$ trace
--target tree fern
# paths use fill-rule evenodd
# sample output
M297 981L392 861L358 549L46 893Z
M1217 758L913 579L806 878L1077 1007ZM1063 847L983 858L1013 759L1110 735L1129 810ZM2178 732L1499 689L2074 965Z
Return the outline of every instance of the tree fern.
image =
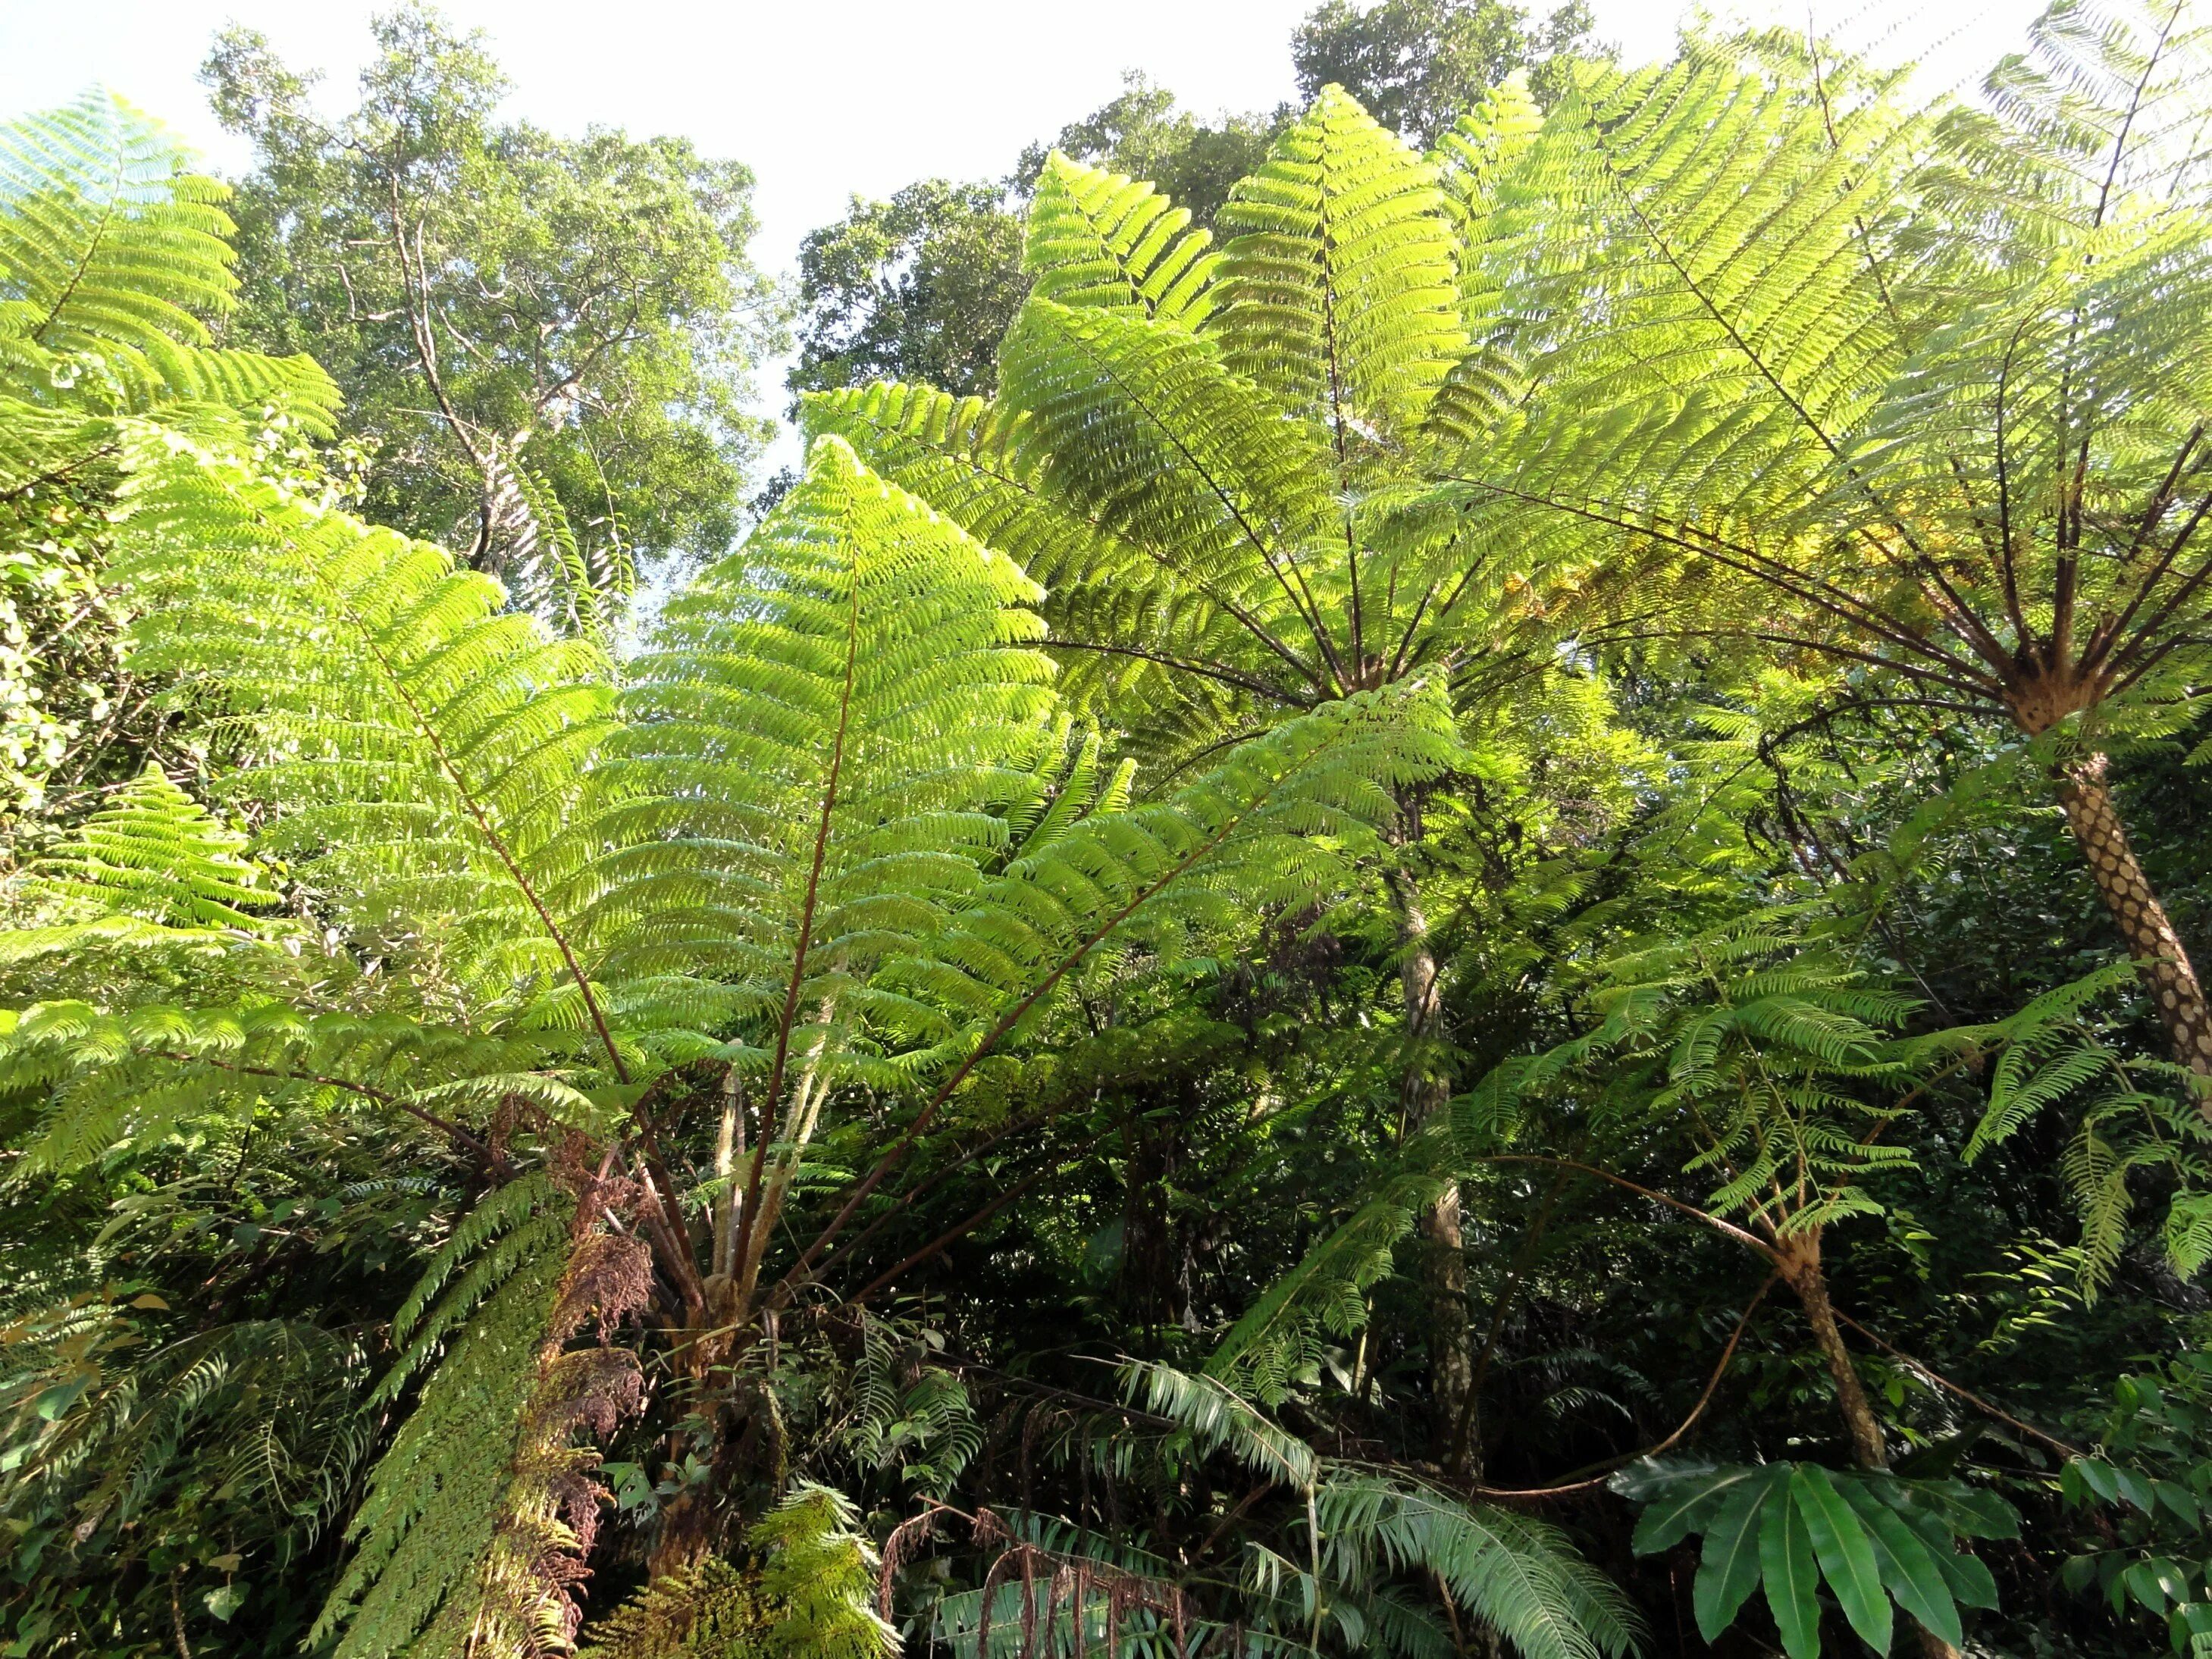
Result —
M1565 559L1638 549L1662 566L1692 560L1747 588L1691 604L1628 584L1594 635L1710 631L1717 620L1770 643L1878 669L1912 700L1999 718L2050 752L2068 819L2184 1064L2212 1070L2212 1007L2131 849L2103 775L2108 742L2178 722L2208 585L2197 532L2207 464L2199 397L2174 368L2201 355L2199 291L2212 264L2202 216L2181 206L2201 148L2201 40L2175 5L2128 9L2097 21L2064 0L2037 27L2034 53L1999 67L1989 111L1935 118L1901 101L1897 82L1809 43L1709 42L1667 70L1592 73L1550 118L1512 187L1537 198L1541 241L1520 243L1510 344L1539 381L1526 406L1471 448L1456 498L1494 523L1523 525Z
M1504 578L1434 516L1405 513L1405 487L1422 476L1395 447L1417 431L1439 388L1474 352L1462 325L1455 219L1433 169L1334 88L1281 137L1261 171L1238 186L1221 222L1237 234L1210 267L1201 320L1103 300L1120 252L1077 252L1067 199L1079 187L1117 203L1111 180L1062 168L1033 218L1031 262L1090 271L1079 289L1043 280L1005 342L998 405L956 404L916 387L879 387L809 399L814 428L842 433L878 464L1050 584L1056 643L1079 677L1160 712L1146 732L1170 751L1417 672L1496 640ZM1127 193L1129 221L1160 211L1156 197Z

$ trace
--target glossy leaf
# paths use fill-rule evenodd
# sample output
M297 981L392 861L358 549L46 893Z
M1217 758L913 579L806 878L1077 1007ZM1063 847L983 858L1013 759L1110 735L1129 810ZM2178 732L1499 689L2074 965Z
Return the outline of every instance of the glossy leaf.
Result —
M1693 1609L1701 1634L1709 1642L1717 1639L1759 1583L1760 1574L1759 1536L1771 1497L1787 1486L1787 1466L1759 1469L1757 1477L1735 1489L1707 1529L1701 1563L1693 1586Z
M1887 1651L1893 1632L1893 1615L1869 1537L1855 1510L1843 1499L1827 1471L1814 1464L1798 1464L1791 1479L1791 1497L1801 1511L1822 1572L1854 1631L1878 1651Z
M1790 1659L1815 1659L1820 1652L1820 1606L1817 1593L1818 1565L1810 1533L1802 1512L1786 1490L1778 1490L1776 1500L1767 1506L1759 1540L1759 1563L1767 1601Z

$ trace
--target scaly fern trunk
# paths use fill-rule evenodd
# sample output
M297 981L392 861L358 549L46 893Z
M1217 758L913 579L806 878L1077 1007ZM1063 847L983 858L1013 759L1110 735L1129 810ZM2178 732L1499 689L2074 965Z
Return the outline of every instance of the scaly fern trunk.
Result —
M1467 1300L1468 1285L1460 1192L1455 1182L1448 1184L1423 1213L1424 1270L1431 1314L1428 1342L1435 1417L1431 1435L1438 1458L1450 1458L1455 1448L1472 1443L1460 1430L1470 1413L1474 1358ZM1443 1032L1439 974L1417 884L1411 873L1400 867L1389 876L1389 889L1397 915L1397 934L1408 1051L1401 1085L1401 1114L1407 1133L1415 1133L1443 1109L1451 1096L1449 1079L1435 1073L1424 1052Z
M2176 1060L2201 1074L2212 1073L2212 1010L2185 950L2135 854L2106 779L2106 758L2100 753L2062 769L2057 778L2058 798L2097 887L2132 957L2143 966L2153 991L2153 1002L2167 1032ZM2212 1115L2212 1099L2203 1108Z

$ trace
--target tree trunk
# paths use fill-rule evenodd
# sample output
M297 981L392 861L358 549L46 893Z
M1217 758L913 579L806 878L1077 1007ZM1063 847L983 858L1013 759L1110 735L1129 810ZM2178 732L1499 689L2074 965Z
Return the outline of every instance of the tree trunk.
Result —
M2059 798L2074 835L2087 862L2091 875L2132 957L2145 968L2158 1013L2166 1030L2176 1060L2201 1074L2212 1074L2212 1009L2172 922L2136 859L2106 779L2106 757L2098 754L2063 768L2057 778ZM2212 1116L2212 1098L2201 1108Z
M1431 1316L1428 1345L1434 1411L1433 1442L1439 1460L1450 1455L1468 1412L1474 1363L1460 1191L1455 1181L1426 1209L1420 1222ZM1409 1053L1401 1086L1401 1115L1407 1133L1415 1133L1443 1109L1450 1096L1449 1081L1430 1069L1422 1049L1441 1033L1441 1002L1437 969L1416 884L1409 872L1394 871L1389 883L1398 912L1397 933Z
M1886 1440L1833 1313L1821 1261L1818 1230L1790 1240L1784 1248L1784 1273L1796 1293L1832 1376L1839 1413L1844 1422L1855 1462L1861 1468L1881 1471L1888 1468ZM1961 1659L1960 1650L1916 1621L1910 1621L1924 1659Z

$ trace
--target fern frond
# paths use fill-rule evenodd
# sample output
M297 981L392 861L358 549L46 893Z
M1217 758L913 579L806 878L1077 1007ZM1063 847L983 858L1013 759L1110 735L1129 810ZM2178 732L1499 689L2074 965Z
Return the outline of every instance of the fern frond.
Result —
M1301 411L1316 411L1334 433L1339 453L1369 433L1398 434L1417 425L1450 368L1466 353L1452 239L1434 168L1377 123L1342 88L1329 86L1279 140L1259 172L1235 186L1218 219L1226 237L1216 308L1206 331L1221 344L1225 364Z
M574 1023L589 1028L616 1075L625 1066L571 933L574 896L561 897L589 851L572 829L589 761L611 730L612 686L605 662L588 642L550 638L532 618L505 612L501 589L435 549L301 501L221 456L189 455L145 483L115 569L142 609L137 646L147 667L176 674L229 708L254 737L252 763L225 779L227 790L273 809L265 845L306 854L301 870L348 918L381 927L397 915L431 931L482 1009L512 1004L520 987L580 1001Z
M119 98L97 91L65 107L27 118L0 130L0 388L39 400L67 392L71 400L140 412L161 399L198 400L242 407L276 400L325 430L338 398L327 376L305 356L283 360L210 347L204 319L228 308L235 290L224 185L185 169L184 152L172 135Z
M1204 323L1213 301L1209 288L1218 258L1209 254L1210 232L1188 230L1190 212L1175 206L1152 185L1076 162L1056 151L1048 159L1031 204L1023 264L1032 278L1032 294L1063 305L1132 311L1148 319L1194 328Z

